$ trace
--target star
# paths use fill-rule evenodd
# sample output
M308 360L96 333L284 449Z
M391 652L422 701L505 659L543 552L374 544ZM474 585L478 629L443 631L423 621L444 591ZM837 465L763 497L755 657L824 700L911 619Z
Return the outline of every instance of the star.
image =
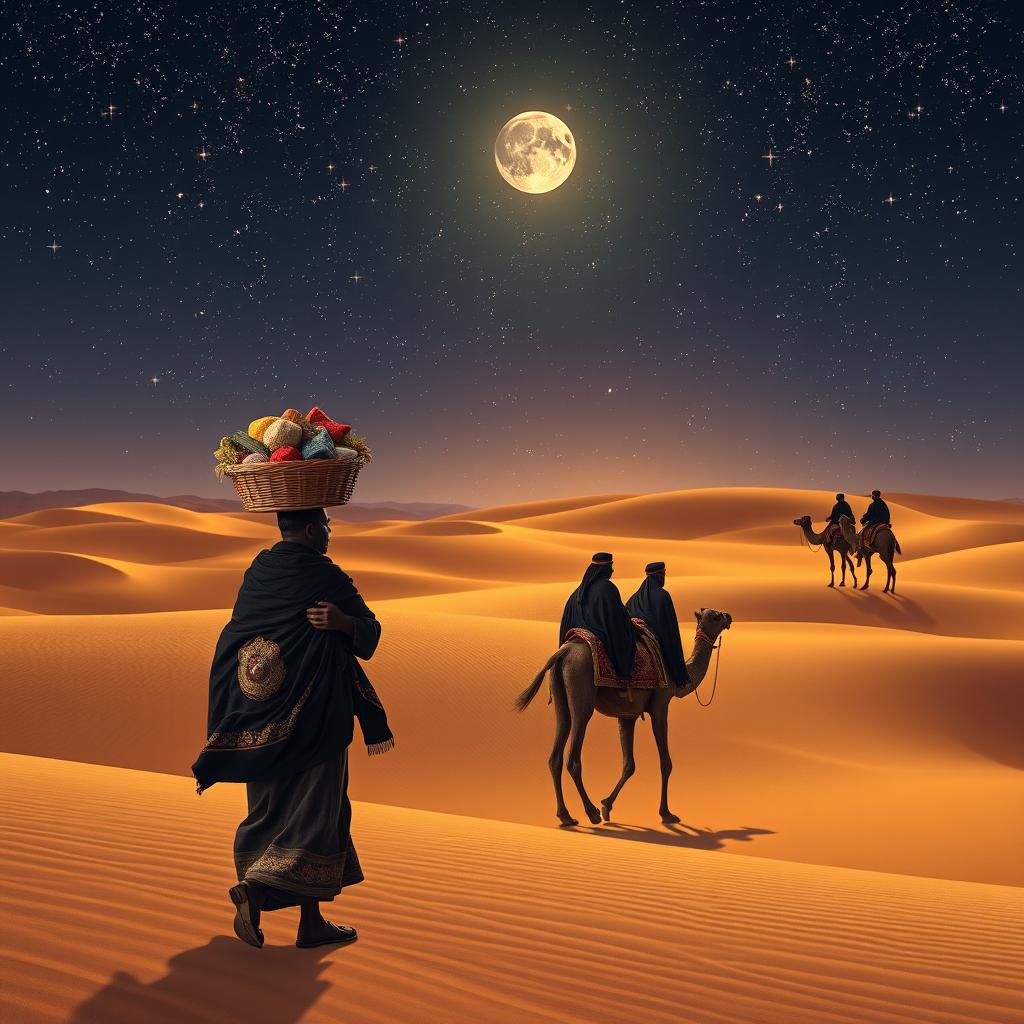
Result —
M780 202L779 202L776 207L777 211L781 212L784 208L782 203Z
M895 200L891 193L890 193L887 198L882 201L886 203L891 207L895 202Z
M50 244L45 247L50 248L53 254L56 255L57 250L62 247L62 246L55 242L55 237Z
M754 197L757 202L761 202L763 197L760 193L754 195Z
M351 185L343 178L339 183L339 188L344 192Z
M335 169L335 166L332 162L327 165L328 172L332 174Z
M364 278L357 272L356 272L350 276L350 280L357 284Z
M403 36L399 35L393 41L401 48L407 41Z
M109 104L106 110L102 111L101 114L102 117L107 117L112 119L117 108L113 104Z
M367 169L371 173L375 173L378 168L377 165L371 163L372 164L369 164Z
M200 108L198 103L194 101L191 105L191 110L196 111Z
M762 159L766 159L769 163L770 168L772 167L775 160L780 158L776 155L775 155L770 146L768 153L762 156Z
M1005 102L1001 101L999 108L1000 113L1005 113L1007 109Z
M786 62L789 66L791 70L795 65L797 63L794 57L790 56Z
M211 154L206 150L205 144L202 150L197 153L197 157L205 161Z
M148 379L151 384L155 385L160 382L160 378L156 376L152 376L152 377Z

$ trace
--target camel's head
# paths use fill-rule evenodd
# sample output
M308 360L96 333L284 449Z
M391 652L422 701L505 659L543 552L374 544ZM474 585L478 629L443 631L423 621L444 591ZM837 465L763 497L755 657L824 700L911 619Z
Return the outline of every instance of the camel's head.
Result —
M793 520L793 525L800 527L810 527L812 520L811 515L805 515L801 517Z
M730 613L708 608L703 608L698 611L694 611L694 616L699 628L714 640L725 630L730 628L733 620Z

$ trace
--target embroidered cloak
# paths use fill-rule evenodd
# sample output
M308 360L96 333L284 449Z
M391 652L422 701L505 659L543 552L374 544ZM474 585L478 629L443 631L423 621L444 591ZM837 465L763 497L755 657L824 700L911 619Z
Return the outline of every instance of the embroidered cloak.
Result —
M611 554L600 552L593 556L592 564L587 568L580 585L569 597L564 608L559 634L559 646L563 642L566 634L571 628L584 628L595 634L601 641L618 677L627 681L632 673L635 655L635 629L623 605L618 589L610 580L613 570Z
M646 566L646 579L626 603L626 612L632 618L640 618L645 622L658 639L667 673L675 684L680 686L690 683L682 647L678 620L671 595L665 588L665 562L653 562Z
M229 623L224 628L216 646L209 682L208 739L192 768L199 793L217 782L243 782L290 775L337 756L351 741L355 714L371 753L387 750L394 742L382 705L356 658L368 659L375 651L382 629L349 578L330 558L301 543L283 540L260 552L246 571ZM331 601L356 620L352 638L336 630L316 630L308 621L305 611L319 600Z

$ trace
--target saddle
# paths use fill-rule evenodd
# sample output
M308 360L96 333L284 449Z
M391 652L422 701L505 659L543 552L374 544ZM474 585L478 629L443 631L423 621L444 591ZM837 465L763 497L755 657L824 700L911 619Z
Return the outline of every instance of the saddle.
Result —
M842 538L842 530L838 523L828 523L823 535L823 544L833 545Z
M861 546L866 549L871 547L878 531L883 528L891 529L891 524L887 523L880 523L866 526L861 535Z
M593 661L595 685L615 688L624 692L628 689L657 689L669 687L669 682L657 638L644 621L638 618L632 618L636 633L636 651L632 673L628 682L623 683L616 675L603 644L595 634L583 628L573 628L566 633L564 642L574 641L586 643L590 649Z

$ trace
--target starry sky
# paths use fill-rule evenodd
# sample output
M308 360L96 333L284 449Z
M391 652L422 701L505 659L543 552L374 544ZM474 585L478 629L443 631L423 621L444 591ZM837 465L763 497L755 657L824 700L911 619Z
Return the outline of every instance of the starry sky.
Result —
M4 288L0 367L6 449L0 488L105 487L232 496L211 471L218 440L257 417L317 404L367 437L377 459L362 476L356 498L492 503L562 495L720 485L802 486L1001 497L1024 496L1020 401L1024 361L1021 245L1024 15L1016 2L829 2L373 3L14 3L0 30L0 72L6 94L0 241ZM569 181L543 196L517 192L496 173L493 141L506 120L526 110L547 110L567 122L579 149Z

